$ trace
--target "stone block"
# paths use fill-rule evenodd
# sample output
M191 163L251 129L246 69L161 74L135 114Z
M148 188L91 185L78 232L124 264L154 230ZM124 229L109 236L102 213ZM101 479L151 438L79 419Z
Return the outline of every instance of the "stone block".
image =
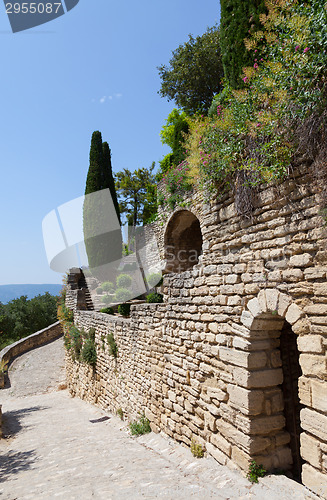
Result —
M304 376L305 375L316 376L323 379L326 374L326 357L321 355L309 354L300 354L300 365Z
M285 317L286 321L292 325L298 321L304 314L304 312L295 304L293 303L288 307L287 312Z
M251 458L249 455L236 446L233 446L232 451L231 457L232 461L236 463L239 468L244 471L248 471Z
M321 454L320 445L319 441L310 436L303 431L300 436L301 448L300 453L301 451L301 457L307 462L311 465L317 468L321 468Z
M305 318L303 318L296 321L296 323L292 325L292 329L295 334L298 335L302 335L307 334L309 333L311 329L309 321Z
M231 455L231 450L232 446L231 445L222 435L218 433L219 434L211 434L210 438L210 442L217 448L230 458Z
M267 289L265 290L266 298L266 303L267 311L272 312L273 312L277 311L277 307L279 296L279 292L275 289Z
M258 298L254 298L250 300L247 305L248 310L249 310L253 317L255 317L259 315L263 312L260 305Z
M323 381L313 380L312 379L311 383L312 407L327 414L327 381L321 382Z
M323 341L323 337L319 335L304 335L297 338L297 342L298 348L300 352L309 353L323 353L324 351Z
M279 316L284 317L286 313L288 308L290 305L292 301L291 297L283 293L280 293L279 295L278 306L277 312Z
M313 286L314 295L319 296L327 296L327 284L326 282L324 283L314 283Z
M227 387L227 391L229 394L229 403L238 409L243 413L247 415L258 415L262 413L264 400L264 394L262 391L254 390L248 390L244 388L230 384Z
M210 443L206 443L206 449L209 454L220 464L222 465L226 465L228 460L228 458L225 454Z
M304 307L304 312L308 314L317 315L327 315L327 304L311 304Z
M319 413L309 408L305 408L301 410L300 419L301 417L301 425L302 429L326 442L327 442L327 416Z
M304 464L302 470L302 483L306 486L311 490L322 498L327 498L327 475L320 472L308 464Z
M312 406L311 385L311 379L306 378L308 377L301 376L299 379L298 383L298 387L300 402L305 405L310 407Z
M259 417L251 420L250 426L250 430L251 434L260 435L266 435L271 432L275 432L284 429L285 425L285 419L284 415L270 415L272 416Z
M261 388L274 387L281 384L283 381L283 373L281 368L275 369L263 370L252 372L238 367L234 367L233 374L234 380L236 384L246 388Z
M311 265L313 260L311 255L307 253L303 253L305 254L295 255L293 255L290 259L290 266L295 267L308 267Z

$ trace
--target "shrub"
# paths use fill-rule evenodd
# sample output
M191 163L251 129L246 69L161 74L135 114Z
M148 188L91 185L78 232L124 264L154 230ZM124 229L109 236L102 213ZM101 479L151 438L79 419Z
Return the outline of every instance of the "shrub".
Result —
M161 273L151 273L146 279L149 285L152 287L157 286L161 286L158 284L162 281L162 277Z
M135 421L131 423L130 423L129 427L130 427L131 434L137 436L142 435L146 433L150 433L151 429L149 420L144 416L146 415L141 415L139 421Z
M117 289L114 297L116 302L124 302L128 300L132 297L132 292L129 290L124 288L121 288Z
M82 333L78 328L73 325L72 325L69 330L70 344L70 348L74 349L73 350L73 359L78 361L80 360L83 341Z
M82 348L81 355L83 361L90 365L94 367L96 364L97 359L97 355L95 346L94 342L91 338L87 338L84 343Z
M258 478L260 477L264 477L267 471L266 471L262 465L257 465L257 463L253 460L252 460L249 467L249 471L246 477L250 480L249 481L254 483L258 483Z
M130 304L125 303L118 306L118 313L125 317L128 317L130 314Z
M98 295L103 293L103 289L101 287L97 287L96 290L96 294L98 294Z
M105 304L110 304L112 302L112 298L108 295L104 295L101 299L101 302Z
M119 288L126 288L130 287L132 283L132 279L129 275L125 274L122 274L118 276L116 281L118 289Z
M122 421L124 417L124 416L122 408L120 408L117 410L117 414Z
M100 287L102 290L110 293L114 291L114 287L115 288L113 283L108 281L109 282L106 282L102 283L101 287Z
M158 293L150 293L146 298L147 303L162 303L163 301L163 295Z
M118 348L113 335L114 334L110 333L107 336L107 340L109 347L110 354L115 358L117 358L118 352Z
M203 448L201 444L197 444L194 440L192 440L190 450L191 448L191 452L195 458L203 458L204 454L204 452Z
M102 308L100 311L100 312L112 315L116 314L114 313L114 309L111 307L105 307L107 308Z

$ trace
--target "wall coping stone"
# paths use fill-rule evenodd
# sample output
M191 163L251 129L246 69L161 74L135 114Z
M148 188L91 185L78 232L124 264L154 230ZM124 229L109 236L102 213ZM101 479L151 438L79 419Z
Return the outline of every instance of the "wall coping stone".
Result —
M14 343L4 348L0 351L0 362L3 361L9 363L16 357L23 354L28 351L35 348L39 347L45 344L50 341L54 340L62 336L63 334L59 321L51 325L46 328L34 333L31 335L21 339Z

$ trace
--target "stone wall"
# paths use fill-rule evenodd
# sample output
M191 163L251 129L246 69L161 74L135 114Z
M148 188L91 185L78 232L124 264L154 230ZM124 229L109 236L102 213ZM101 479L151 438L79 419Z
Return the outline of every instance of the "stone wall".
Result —
M295 478L302 470L302 482L322 497L327 499L327 354L327 230L320 212L318 194L304 166L296 172L293 178L279 185L258 190L255 209L252 219L245 219L236 213L233 197L227 195L204 205L197 193L189 210L199 221L203 240L202 251L197 263L181 273L171 273L164 277L164 304L133 306L130 320L123 320L97 313L76 311L75 323L85 329L95 325L98 360L95 370L67 359L68 381L71 392L111 410L122 408L129 419L145 410L154 430L160 430L189 446L192 439L199 443L219 462L246 471L252 458L270 470L289 470ZM175 215L184 208L160 216L165 218L161 236L158 240L162 256L167 255L164 245L167 238L179 257L180 243L174 244L174 234L183 239L183 214ZM114 335L119 349L116 362L109 354L105 336L110 330ZM280 341L282 335L295 336L293 356L289 356ZM290 372L298 373L289 385L283 382ZM290 418L288 410L296 408Z
M58 338L63 335L62 329L60 323L56 322L48 327L18 341L6 347L0 351L0 362L2 361L9 364L11 360L20 355L30 350L41 346Z

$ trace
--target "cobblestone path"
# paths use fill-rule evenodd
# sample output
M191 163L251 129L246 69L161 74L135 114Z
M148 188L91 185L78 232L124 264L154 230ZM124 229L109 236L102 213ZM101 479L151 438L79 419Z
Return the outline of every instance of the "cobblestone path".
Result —
M0 391L0 402L4 416L5 439L0 440L0 496L3 500L72 499L84 500L93 499L153 499L157 498L191 500L221 499L292 500L318 499L305 488L282 476L267 476L252 486L240 473L221 466L212 458L194 459L189 450L162 436L152 433L136 439L129 436L126 424L113 415L106 421L95 423L90 421L106 415L101 410L78 399L72 399L66 390L58 391L58 385L64 381L64 354L61 339L20 357L13 364L10 370L11 387Z

